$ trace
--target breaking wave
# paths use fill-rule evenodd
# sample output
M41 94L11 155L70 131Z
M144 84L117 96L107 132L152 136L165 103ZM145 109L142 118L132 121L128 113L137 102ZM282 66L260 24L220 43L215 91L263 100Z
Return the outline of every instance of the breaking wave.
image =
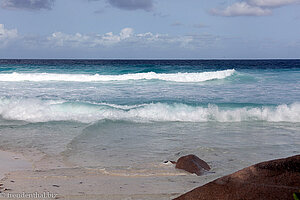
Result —
M79 82L91 82L114 81L139 80L158 80L180 82L202 82L210 80L219 79L223 79L232 75L236 72L233 68L228 70L210 72L192 73L175 73L171 74L150 72L146 73L125 74L119 75L102 75L96 74L92 75L86 74L66 74L44 73L20 73L14 72L12 73L0 74L0 81L14 82L27 81L37 82L50 81L56 81Z
M0 114L3 119L10 120L19 120L31 122L64 121L77 121L85 123L90 123L105 119L114 120L121 120L139 122L162 122L167 121L171 122L175 121L184 122L206 122L210 121L223 122L260 121L277 122L300 122L300 103L294 103L290 105L267 106L253 107L242 107L226 108L215 105L201 106L192 106L184 104L177 104L155 103L136 105L132 106L107 104L74 103L58 101L43 101L35 99L23 99L19 100L15 99L0 99Z

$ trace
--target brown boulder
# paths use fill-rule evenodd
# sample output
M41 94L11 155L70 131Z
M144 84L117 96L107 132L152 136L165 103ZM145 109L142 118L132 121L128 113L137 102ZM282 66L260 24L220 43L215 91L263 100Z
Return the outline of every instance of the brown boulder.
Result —
M300 154L292 157L264 162L248 167L227 176L215 180L203 186L197 188L175 199L176 200L212 200L210 199L219 200L270 200L293 199L293 193L299 191L300 187Z
M196 156L194 155L188 155L186 156L180 157L176 163L176 167L177 169L181 169L187 171L191 173L194 173L198 175L199 177L202 173L203 175L204 170L210 170L210 168L208 164L207 163Z

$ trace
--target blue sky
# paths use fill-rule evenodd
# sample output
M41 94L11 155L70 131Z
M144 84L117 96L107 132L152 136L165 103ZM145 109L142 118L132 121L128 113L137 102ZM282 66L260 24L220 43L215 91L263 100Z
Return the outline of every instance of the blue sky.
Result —
M300 58L300 0L213 0L209 1L193 0L105 0L0 0L0 58L200 58Z

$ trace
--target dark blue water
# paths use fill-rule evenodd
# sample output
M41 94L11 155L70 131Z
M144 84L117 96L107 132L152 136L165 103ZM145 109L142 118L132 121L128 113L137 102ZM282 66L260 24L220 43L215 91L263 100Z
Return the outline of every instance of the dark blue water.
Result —
M10 60L0 59L0 71L9 73L10 72L52 72L58 72L65 73L66 71L76 73L95 73L118 74L151 72L152 71L158 73L187 72L211 71L218 70L233 69L268 70L274 70L278 69L281 70L300 69L300 60L33 60L29 59L25 60Z

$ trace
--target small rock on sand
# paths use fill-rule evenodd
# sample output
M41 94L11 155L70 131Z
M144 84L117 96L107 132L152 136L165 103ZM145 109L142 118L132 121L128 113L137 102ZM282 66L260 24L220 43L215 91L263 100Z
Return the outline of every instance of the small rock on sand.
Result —
M194 173L199 176L202 175L205 170L208 171L210 170L210 166L204 161L200 159L200 158L196 156L191 154L191 155L184 156L179 158L176 163L176 167L177 169L181 169L191 173Z

